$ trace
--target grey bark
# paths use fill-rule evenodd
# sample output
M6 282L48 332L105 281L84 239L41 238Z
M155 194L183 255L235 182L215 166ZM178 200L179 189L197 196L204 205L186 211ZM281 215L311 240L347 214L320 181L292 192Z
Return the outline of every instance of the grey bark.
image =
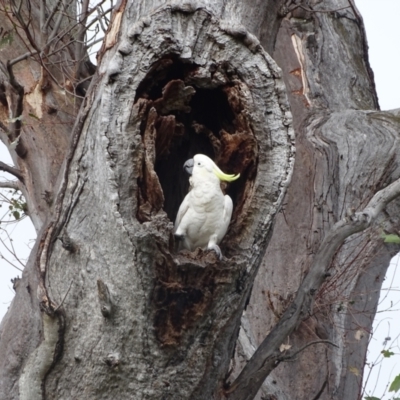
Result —
M335 0L305 3L305 9L284 1L121 2L115 9L112 26L102 47L100 65L70 132L61 140L21 129L27 154L12 153L23 177L29 205L41 231L9 312L0 325L0 397L15 399L123 398L174 399L252 399L266 377L257 398L302 399L358 399L367 343L383 277L395 248L382 244L380 232L398 230L398 200L390 203L367 230L346 239L332 257L322 246L340 245L340 241L326 242L344 218L357 218L377 192L398 179L398 112L379 112L362 21L352 2ZM221 247L226 258L219 262L212 252L175 253L171 224L188 185L181 168L184 161L197 152L208 153L226 172L243 174L241 180L226 188L235 203L232 225ZM268 332L269 369L266 374L256 352L247 369L254 369L249 381L235 378ZM280 362L289 355L276 349L283 343L291 345L289 353L305 348L290 364ZM317 268L321 269L317 280L303 293L299 288L305 276L305 285ZM289 312L298 307L290 330L279 330ZM0 75L0 101L10 108L1 91L8 74ZM51 185L52 202L42 192ZM42 174L54 162L52 175ZM304 293L306 303L298 301ZM32 143L38 138L42 147ZM325 255L324 266L318 259Z
M277 218L273 235L254 287L243 325L248 327L243 332L253 348L257 348L291 302L303 277L312 264L321 242L336 221L364 207L376 190L398 178L398 118L395 112L360 111L377 108L377 102L371 72L368 65L364 32L360 16L351 9L334 13L308 13L303 10L297 10L285 18L278 34L274 57L282 69L288 91L296 135L296 162L292 181L285 199L285 206ZM363 367L380 288L390 259L398 250L397 246L384 245L379 237L384 230L397 231L398 221L394 205L390 205L381 217L382 221L375 227L346 241L332 261L330 276L317 295L316 304L311 314L286 341L295 349L306 343L320 339L328 339L337 344L338 348L317 346L309 348L294 362L279 365L265 383L260 394L275 396L280 399L312 398L318 394L320 399L357 399L361 396ZM348 5L343 2L324 2L318 8L333 9ZM253 354L239 345L239 352L245 360ZM237 361L238 370L244 361Z

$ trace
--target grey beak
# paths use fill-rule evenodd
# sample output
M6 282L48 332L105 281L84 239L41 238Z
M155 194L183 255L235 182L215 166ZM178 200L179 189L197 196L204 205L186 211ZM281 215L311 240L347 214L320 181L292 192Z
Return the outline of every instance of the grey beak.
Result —
M190 175L192 175L194 163L194 160L192 159L190 159L185 162L183 167L186 172Z

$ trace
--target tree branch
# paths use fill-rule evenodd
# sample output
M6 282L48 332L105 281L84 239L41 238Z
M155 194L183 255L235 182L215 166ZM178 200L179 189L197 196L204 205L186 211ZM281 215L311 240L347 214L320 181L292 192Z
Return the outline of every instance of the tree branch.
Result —
M13 267L20 271L20 272L24 272L22 271L24 270L18 267L14 264L8 260L2 255L0 253L0 258L7 262L9 264Z
M49 37L49 42L51 42L57 35L63 19L65 15L60 11L60 12L57 18L52 31ZM68 3L67 3L63 0L62 5L63 3L64 9L65 10L66 10L72 2L72 0Z
M45 18L46 4L45 0L40 0L40 24L41 40L40 45L42 46L45 40L44 39L46 31L45 26Z
M389 203L400 195L400 178L394 182L376 193L363 211L358 212L337 222L326 235L321 244L308 273L300 286L295 298L276 325L260 345L239 375L226 391L228 400L253 400L257 392L266 378L279 363L281 357L279 347L283 342L295 329L298 324L310 311L314 296L326 277L326 273L337 250L350 235L364 230L370 226L385 207Z
M102 24L102 18L103 18L113 10L113 8L111 7L104 11L100 14L100 13L90 21L91 22L87 24L84 29L86 31L93 25L98 22L98 23Z
M9 124L9 133L8 137L11 143L17 139L15 150L18 155L22 158L26 155L27 150L24 145L23 141L20 140L22 127L21 118L23 110L24 89L22 85L16 80L12 66L7 62L6 68L7 68L9 80L9 84L6 87L6 93L10 117Z
M308 343L302 347L298 350L293 353L290 353L279 358L278 361L281 362L290 361L292 360L299 354L307 348L313 345L322 343L327 344L329 344L335 347L339 347L336 344L328 340L317 340L319 341L315 341Z
M24 182L24 177L19 169L16 168L5 163L0 161L0 170L5 172L9 173L18 179L19 181Z
M9 61L8 65L11 67L19 62L24 60L28 58L29 57L36 55L40 52L40 50L37 50L33 51L29 51Z
M58 0L54 5L50 13L50 14L44 24L43 29L47 31L48 28L50 23L53 18L55 14L58 10L63 0Z
M29 57L34 56L46 51L46 50L51 44L57 36L62 21L65 16L61 11L56 20L50 36L44 45L43 41L44 33L47 31L50 20L54 15L53 13L43 24L42 30L41 32L42 36L41 47L36 44L32 44L31 39L30 41L35 50L30 50L26 44L25 45L29 51L7 62L10 67L24 60ZM72 31L79 23L76 23L61 36L63 37ZM64 0L60 0L56 5L58 7L53 9L54 13L57 11L59 6L61 2L64 2ZM23 24L20 28L25 31L27 30L27 26ZM70 0L70 3L64 4L64 8L66 8L71 4L73 0Z
M29 30L29 26L31 22L30 5L29 1L26 3L28 11L28 17L21 15L21 10L22 0L19 4L17 8L15 5L15 1L10 1L11 9L11 15L15 17L19 23L21 28L26 36L31 46L37 50L39 50L35 39L32 35L31 31ZM15 25L14 19L10 17L7 11L6 15L12 24ZM19 33L17 29L15 29L18 35L26 46L25 41ZM27 18L28 22L25 22Z
M20 185L18 181L0 181L0 188L5 188L9 189L20 190Z
M81 3L81 12L79 16L79 24L75 42L74 51L75 59L76 63L75 70L73 75L75 81L78 80L82 70L82 62L85 56L85 44L86 26L88 18L89 8L90 3L89 0L83 0Z

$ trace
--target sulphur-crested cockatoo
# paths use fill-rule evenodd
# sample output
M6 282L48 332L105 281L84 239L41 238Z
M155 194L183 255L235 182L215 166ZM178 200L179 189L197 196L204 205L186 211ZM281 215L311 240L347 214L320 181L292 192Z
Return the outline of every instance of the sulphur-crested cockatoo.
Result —
M199 247L205 249L214 250L221 260L222 254L218 245L221 241L226 233L231 219L233 206L232 200L228 195L224 195L220 186L220 181L225 181L230 182L239 178L240 174L236 175L230 175L223 173L211 159L204 154L198 154L184 163L184 168L191 176L189 181L191 188L180 206L175 223L175 237L181 241L182 247L192 251Z

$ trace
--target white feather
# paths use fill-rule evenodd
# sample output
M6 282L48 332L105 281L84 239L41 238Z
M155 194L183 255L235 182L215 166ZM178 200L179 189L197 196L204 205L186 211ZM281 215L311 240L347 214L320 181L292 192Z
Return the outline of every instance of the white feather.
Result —
M215 164L211 159L204 155L199 154L194 156L194 164L191 179L190 177L191 189L184 199L179 209L175 223L175 235L182 239L182 243L183 247L191 251L199 247L205 249L214 249L220 258L222 256L218 245L226 234L231 219L233 207L232 199L228 195L224 195L220 187L220 179L215 175L214 170Z

